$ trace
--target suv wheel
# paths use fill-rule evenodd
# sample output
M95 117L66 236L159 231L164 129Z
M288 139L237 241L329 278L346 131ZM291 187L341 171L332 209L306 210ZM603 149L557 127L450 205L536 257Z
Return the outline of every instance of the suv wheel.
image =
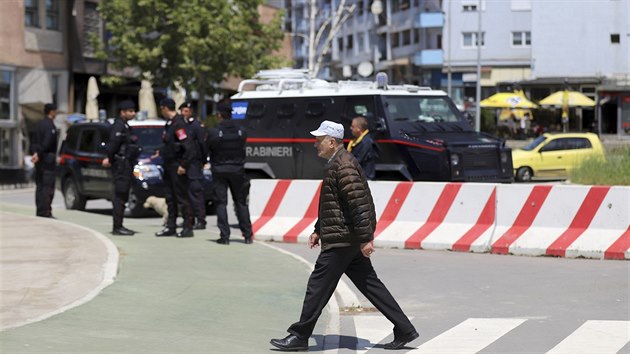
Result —
M528 167L522 167L517 170L516 176L516 180L522 182L531 182L533 175L532 170Z
M63 187L63 191L64 201L66 209L75 210L84 210L87 201L85 196L81 195L78 189L76 182L72 178L68 178L64 183Z
M133 189L130 189L127 204L127 208L129 211L129 216L134 217L139 217L145 215L146 211L146 210L143 205L144 201L139 200L138 196L134 193Z

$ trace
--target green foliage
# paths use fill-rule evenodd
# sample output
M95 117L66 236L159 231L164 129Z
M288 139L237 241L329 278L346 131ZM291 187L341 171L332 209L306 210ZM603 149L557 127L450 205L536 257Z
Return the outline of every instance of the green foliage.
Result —
M572 183L591 185L630 185L630 146L613 150L608 154L605 161L600 161L592 159L585 161L576 169L571 174L570 179Z
M100 3L99 10L105 21L110 38L106 46L99 46L99 57L109 59L115 68L136 67L159 86L172 86L177 80L186 90L211 93L228 76L251 77L257 70L273 67L280 64L280 59L272 56L272 51L280 47L283 36L280 15L268 24L260 24L257 7L263 0L105 0Z

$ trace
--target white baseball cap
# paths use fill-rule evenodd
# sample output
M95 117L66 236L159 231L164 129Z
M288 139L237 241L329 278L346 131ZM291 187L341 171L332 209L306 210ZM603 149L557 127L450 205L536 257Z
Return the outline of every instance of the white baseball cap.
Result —
M344 128L342 124L337 123L326 120L320 124L319 129L309 132L314 136L330 136L339 139L343 139L344 133Z

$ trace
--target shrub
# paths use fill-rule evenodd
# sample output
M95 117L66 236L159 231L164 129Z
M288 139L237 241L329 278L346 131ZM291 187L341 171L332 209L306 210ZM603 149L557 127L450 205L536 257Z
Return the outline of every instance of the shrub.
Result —
M606 161L601 161L593 159L586 160L577 168L572 171L570 175L570 179L572 183L590 185L630 185L630 147L616 148L608 153L607 152Z

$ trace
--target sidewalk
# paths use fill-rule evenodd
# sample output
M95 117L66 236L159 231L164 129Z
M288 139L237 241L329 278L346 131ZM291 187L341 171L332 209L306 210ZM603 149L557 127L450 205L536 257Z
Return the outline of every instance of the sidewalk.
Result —
M236 234L230 246L224 246L211 242L219 236L210 230L197 231L193 239L157 238L152 234L160 228L160 218L126 220L126 226L140 232L132 237L110 236L111 216L97 213L55 210L56 220L31 217L34 208L0 203L0 322L3 327L9 327L57 313L52 317L0 332L0 353L257 353L270 351L269 338L284 337L287 326L296 321L300 311L309 268L293 258L259 243L244 245ZM328 313L324 312L314 333L322 335L329 320ZM120 257L116 263L116 248Z

